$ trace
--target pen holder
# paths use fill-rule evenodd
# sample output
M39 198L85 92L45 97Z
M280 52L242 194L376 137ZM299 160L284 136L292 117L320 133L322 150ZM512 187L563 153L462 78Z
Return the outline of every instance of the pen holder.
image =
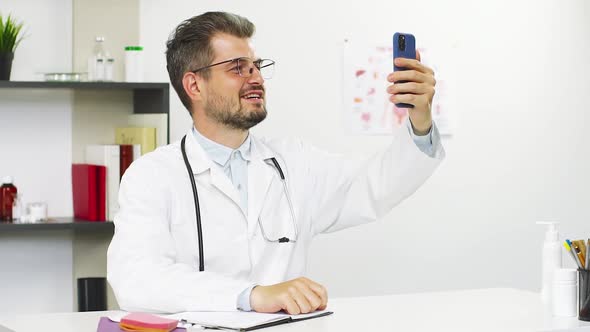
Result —
M106 285L106 278L102 277L90 277L86 278L77 278L78 304L78 312L95 311L102 311L107 310Z
M579 320L590 321L590 270L578 269L579 275L579 297L578 295L579 303L579 317L578 315Z

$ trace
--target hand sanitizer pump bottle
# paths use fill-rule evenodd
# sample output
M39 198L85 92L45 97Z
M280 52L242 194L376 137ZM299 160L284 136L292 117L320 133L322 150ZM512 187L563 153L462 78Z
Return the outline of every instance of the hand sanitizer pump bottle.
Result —
M559 238L559 234L556 227L557 222L536 222L538 224L547 226L542 252L542 282L541 297L544 303L551 303L553 279L554 277L554 271L562 267L562 263L561 248Z

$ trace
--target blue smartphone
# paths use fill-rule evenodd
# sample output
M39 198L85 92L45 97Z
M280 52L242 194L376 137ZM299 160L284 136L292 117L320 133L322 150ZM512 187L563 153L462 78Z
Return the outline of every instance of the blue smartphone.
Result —
M416 49L415 38L412 34L396 32L393 37L393 57L394 59L399 57L403 58L416 59ZM402 103L395 103L396 107L401 108L413 108L414 106L410 104ZM406 70L406 68L399 67L394 64L394 71L399 71ZM399 81L398 83L403 83L407 81Z

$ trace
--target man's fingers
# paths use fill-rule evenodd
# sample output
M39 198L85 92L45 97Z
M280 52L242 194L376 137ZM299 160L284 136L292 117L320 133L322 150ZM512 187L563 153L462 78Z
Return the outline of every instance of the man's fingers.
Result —
M311 305L304 294L295 287L294 288L293 286L294 290L290 290L290 293L293 299L296 303L298 306L299 310L298 314L301 313L308 313L312 311L311 306Z
M387 89L388 94L401 94L405 93L418 94L434 94L434 89L432 86L422 83L407 82L405 83L398 83L390 85Z
M394 59L394 64L399 67L403 67L403 68L416 70L423 73L432 75L434 73L432 69L428 67L423 64L417 59L411 59L398 57Z
M324 308L324 310L327 305L328 301L328 296L326 288L319 284L307 279L306 281L311 290L314 291L315 294L319 296L321 301L321 305L317 308L325 307Z
M415 106L427 105L429 103L424 95L404 94L396 94L398 95L393 95L389 97L389 100L395 104L399 103L403 103L408 104Z
M293 297L288 294L285 294L282 301L282 309L286 311L289 314L294 315L301 314L300 309Z
M387 80L393 83L401 81L406 81L420 83L426 83L430 84L434 86L437 83L433 75L427 74L414 70L406 70L402 71L398 71L391 73L387 76Z
M316 294L309 286L309 284L304 283L300 283L297 287L298 287L298 289L305 297L310 306L310 308L308 312L312 312L318 309L318 307L322 304L322 300L319 295Z

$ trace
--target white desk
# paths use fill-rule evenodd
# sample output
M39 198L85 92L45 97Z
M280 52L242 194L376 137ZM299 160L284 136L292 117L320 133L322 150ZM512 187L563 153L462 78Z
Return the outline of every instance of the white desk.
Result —
M302 331L306 332L335 331L491 331L561 331L566 329L578 332L590 332L590 322L579 321L575 318L554 319L547 312L540 300L540 294L522 290L497 288L491 289L440 292L349 298L335 298L329 300L329 309L336 312L331 316L274 327L260 331ZM0 315L0 324L18 332L36 332L41 331L64 332L87 332L96 331L99 317L108 315L108 311L107 312L44 314L11 317L4 315Z

